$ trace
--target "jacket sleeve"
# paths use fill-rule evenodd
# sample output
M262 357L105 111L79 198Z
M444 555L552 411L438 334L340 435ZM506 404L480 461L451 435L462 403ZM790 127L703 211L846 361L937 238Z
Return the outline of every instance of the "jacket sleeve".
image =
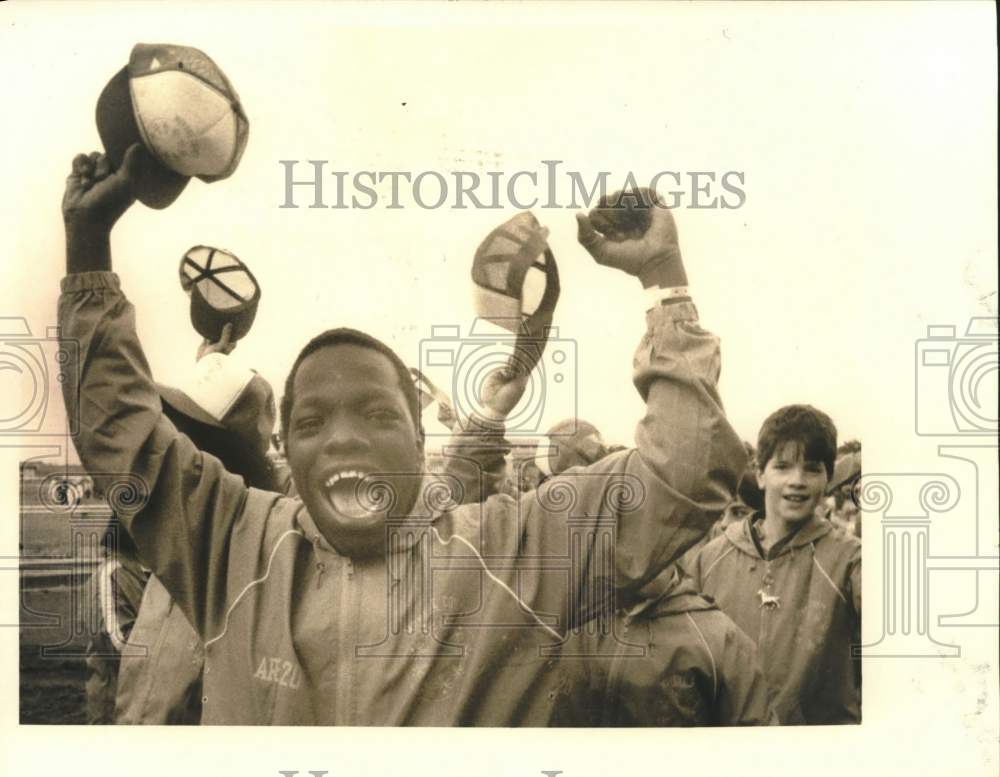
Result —
M229 534L243 507L248 491L240 478L227 472L218 459L202 453L166 418L136 333L134 309L121 292L118 275L106 271L71 274L63 279L59 307L60 336L71 359L65 366L62 387L67 415L78 427L73 439L82 463L104 494L137 545L143 562L154 571L201 635L208 622L224 609Z
M458 487L458 492L453 495L457 504L479 504L498 492L505 469L505 457L511 446L504 436L505 429L502 422L494 422L473 416L463 420L442 450L445 461L444 474L452 478Z
M673 561L705 535L731 501L746 463L746 450L726 418L718 390L721 362L719 339L700 327L694 305L689 302L656 306L647 314L647 330L634 358L634 384L646 402L646 413L636 429L636 452L627 459L626 472L645 486L644 498L638 509L620 517L619 548L628 552L628 563L618 568L623 583L647 579Z
M636 448L612 454L589 467L573 468L522 497L518 503L516 556L521 580L534 579L531 601L538 610L569 615L569 623L579 623L615 606L608 599L619 592L637 590L698 541L712 526L731 499L746 463L745 448L725 417L717 386L720 370L719 339L700 328L693 303L682 302L657 306L647 313L647 330L634 357L634 384L646 402L646 412L636 431ZM497 533L512 530L507 521L492 519L484 527L484 542L504 546Z
M855 552L851 562L848 577L849 592L853 606L855 616L860 624L861 612L861 588L862 584L861 569L861 550L859 545Z
M717 669L720 675L719 687L716 699L717 724L727 726L745 726L778 725L779 721L768 700L768 687L759 663L755 644L732 623L726 634Z

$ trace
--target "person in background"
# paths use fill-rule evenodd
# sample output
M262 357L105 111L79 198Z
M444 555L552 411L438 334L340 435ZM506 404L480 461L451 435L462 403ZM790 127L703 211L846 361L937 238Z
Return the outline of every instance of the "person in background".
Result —
M549 428L537 447L535 458L535 464L541 475L541 483L545 482L548 478L562 474L574 467L586 467L598 462L608 454L608 450L598 429L588 421L577 418L571 418L560 421Z
M755 468L755 451L751 444L744 441L744 447L748 454L748 464L740 480L736 496L726 507L720 518L703 538L684 554L677 564L682 574L690 574L689 571L698 553L707 543L724 534L728 527L745 519L763 508L763 494L757 483L757 474Z
M861 512L858 504L857 489L862 473L860 443L856 449L844 450L842 446L834 468L834 473L828 490L830 505L829 518L833 523L848 533L861 538Z
M89 584L99 625L88 641L85 658L85 716L88 724L114 724L115 701L119 683L123 653L129 655L129 641L137 616L149 573L139 562L136 548L114 516L101 542L105 556L91 577Z
M828 415L808 405L790 405L773 412L762 425L757 446L757 480L764 493L764 510L728 527L723 535L703 546L688 569L698 590L712 597L742 630L756 641L774 710L782 724L838 724L861 722L860 660L852 657L852 646L860 643L861 603L861 550L859 540L814 514L833 476L837 448L836 429Z
M537 441L531 441L512 446L508 467L509 477L506 485L508 493L513 496L534 490L541 484L543 477L535 462L535 458L537 450Z
M594 628L583 630L584 639L573 647L578 654L561 658L567 692L560 697L553 723L563 726L646 726L667 727L776 725L777 719L771 710L767 685L758 660L756 645L709 599L699 593L692 581L674 564L638 593L635 601L619 609L610 628Z

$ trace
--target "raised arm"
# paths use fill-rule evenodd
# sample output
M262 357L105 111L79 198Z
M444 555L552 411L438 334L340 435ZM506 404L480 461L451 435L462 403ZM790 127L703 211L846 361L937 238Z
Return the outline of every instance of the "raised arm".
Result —
M721 360L718 338L701 328L687 285L688 281L672 212L648 189L614 195L587 215L578 214L578 240L597 262L638 278L652 299L646 314L647 329L634 356L633 383L646 403L646 412L636 428L636 449L612 456L596 469L609 473L619 471L642 485L642 497L619 503L615 570L617 587L630 587L656 574L702 537L731 499L747 460L743 445L726 418L718 390ZM614 501L604 496L605 509L615 513Z
M461 504L474 504L484 501L499 491L505 467L505 458L512 448L505 438L505 420L524 395L531 375L544 354L560 293L558 268L552 253L547 251L547 265L546 292L537 310L522 321L506 364L488 374L480 385L476 404L483 409L482 414L471 417L453 417L453 434L445 448L446 473L462 484ZM549 230L539 225L535 231L538 240L544 243Z
M226 472L218 459L202 453L163 416L161 402L136 333L134 309L122 293L118 276L111 271L110 232L117 220L136 201L130 190L133 177L141 175L144 150L134 145L116 171L100 153L75 157L62 204L66 233L67 276L63 281L58 313L62 339L74 341L78 361L65 365L66 378L62 386L67 415L78 420L79 430L73 439L84 467L107 493L115 482L125 480L134 486L136 499L115 505L117 513L139 549L141 559L159 576L195 627L204 634L205 622L224 601L225 567L230 529L240 513L248 491L240 478Z
M636 430L636 448L617 452L590 466L570 469L520 499L517 524L483 513L487 563L516 566L522 573L524 599L538 612L562 613L569 628L595 617L610 619L619 593L637 590L706 534L731 499L746 462L745 448L725 417L717 386L720 370L719 339L702 329L686 288L687 281L672 214L645 191L645 224L632 212L606 204L579 219L579 241L599 263L634 275L657 297L646 312L646 330L635 353L633 382L646 404L646 411Z
M516 339L513 353L506 368L495 371L487 375L480 390L479 404L483 407L484 414L454 419L453 433L443 450L445 457L445 472L461 484L462 492L458 501L463 504L477 504L498 493L505 467L505 458L511 447L505 436L505 419L524 394L531 372L544 350L546 339L539 322L528 322L523 334Z

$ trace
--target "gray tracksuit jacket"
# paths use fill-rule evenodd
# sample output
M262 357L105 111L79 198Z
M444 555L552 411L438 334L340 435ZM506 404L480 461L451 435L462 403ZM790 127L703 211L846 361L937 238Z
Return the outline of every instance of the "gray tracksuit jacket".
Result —
M743 446L725 418L717 390L720 361L718 339L700 328L690 302L659 305L647 314L647 331L636 352L633 378L648 407L636 433L637 449L619 452L588 468L570 471L517 500L498 495L481 504L456 506L441 498L440 481L430 483L408 517L387 523L387 555L352 559L330 547L300 500L248 488L211 456L201 452L165 418L135 331L134 312L114 273L90 272L65 277L58 310L62 336L78 342L79 363L68 364L63 388L67 411L80 420L75 442L82 461L96 479L108 481L125 474L144 483L145 496L121 516L141 553L201 637L205 647L203 723L248 724L449 725L545 725L560 690L555 658L595 607L644 584L704 535L729 501L746 463ZM482 430L485 444L493 445L503 430Z

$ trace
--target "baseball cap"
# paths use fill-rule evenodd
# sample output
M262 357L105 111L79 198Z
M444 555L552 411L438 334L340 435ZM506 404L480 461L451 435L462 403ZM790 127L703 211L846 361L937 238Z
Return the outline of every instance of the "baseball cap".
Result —
M547 243L548 230L542 227L532 213L524 211L493 230L479 246L474 256L471 275L474 285L474 304L477 315L515 333L520 333L522 321L528 317L553 312L559 295L558 270L552 253Z
M202 424L231 432L263 454L269 447L276 417L274 395L270 384L255 371L239 367L227 356L220 353L211 353L198 360L193 370L175 386L156 383L161 400L176 411Z
M133 47L128 64L115 74L105 86L97 102L96 119L99 135L110 160L117 168L132 144L140 143L150 152L154 163L144 166L133 184L136 197L149 207L160 209L167 207L181 194L191 176L209 182L227 178L236 170L247 141L248 121L235 89L221 70L207 55L195 48L170 44L140 44Z
M232 324L231 339L235 342L248 333L255 318L261 294L260 287L249 268L231 252L199 244L188 250L181 259L179 271L182 289L190 295L190 317L194 329L210 342L218 342L226 324Z

